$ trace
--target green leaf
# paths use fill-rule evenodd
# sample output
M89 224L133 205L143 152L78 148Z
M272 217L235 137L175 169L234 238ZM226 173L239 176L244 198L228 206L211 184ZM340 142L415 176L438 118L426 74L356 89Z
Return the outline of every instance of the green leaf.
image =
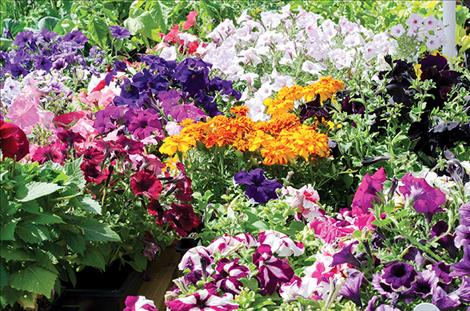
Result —
M76 234L65 234L63 237L71 250L81 255L83 254L86 248L86 245L85 240L82 235Z
M11 275L10 280L10 286L13 288L43 295L47 298L50 298L57 278L57 274L55 274L43 268L38 266L32 265Z
M130 264L134 270L135 270L139 272L144 271L147 266L147 261L146 257L142 256L142 254L137 254L133 256L133 260L132 261L128 261L128 264Z
M24 293L18 298L18 302L24 310L36 310L37 308L37 300L38 296L37 294L29 293Z
M28 243L37 244L47 240L52 239L49 230L45 226L39 225L35 225L30 223L26 223L24 222L19 223L17 227L16 234L24 241Z
M81 261L81 264L97 268L101 270L105 270L106 263L105 259L98 249L96 248L88 248L84 256Z
M88 29L89 33L95 42L97 42L100 47L104 49L107 48L108 42L109 31L105 21L103 19L95 17L92 20L88 25Z
M46 29L50 31L52 31L57 23L59 22L59 19L51 16L44 16L38 23L38 28L39 30Z
M7 284L8 285L9 274L4 265L0 265L0 289L4 288Z
M107 226L93 219L83 218L73 217L75 218L69 218L71 223L74 223L83 230L84 236L85 239L90 241L109 242L120 242L121 240L117 233Z
M97 214L101 215L102 210L101 207L100 203L99 203L95 200L90 197L92 196L84 196L79 202L81 207L86 210L95 214Z
M10 221L9 223L3 224L0 230L0 240L3 241L14 241L15 239L14 235L17 222L15 221Z
M36 199L53 193L60 189L62 189L62 187L56 184L43 182L31 182L26 185L27 191L27 193L25 197L17 199L21 202L26 202L31 201Z
M28 252L24 250L16 248L13 248L6 246L1 245L0 250L0 257L4 258L7 261L34 261L34 257Z
M33 215L25 217L24 216L24 221L26 222L30 222L34 224L50 225L53 224L63 224L64 222L61 217L58 216L53 214L40 214L38 215Z
M67 174L69 177L67 184L73 184L77 185L80 189L83 189L86 183L82 172L80 168L80 166L82 162L82 158L79 158L73 161L69 162L68 162L64 165L64 169Z

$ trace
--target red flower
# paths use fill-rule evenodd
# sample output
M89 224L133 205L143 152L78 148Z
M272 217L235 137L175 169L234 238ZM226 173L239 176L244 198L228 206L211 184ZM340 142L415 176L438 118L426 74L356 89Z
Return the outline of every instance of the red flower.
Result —
M132 191L135 195L142 195L146 196L151 199L157 200L163 188L161 183L154 174L144 171L140 171L131 176L130 182L130 186Z
M29 143L27 139L26 134L17 126L13 124L5 122L2 120L0 120L0 149L3 155L3 158L7 157L15 159L20 160L29 153Z
M181 236L184 237L186 236L200 225L200 219L195 213L192 206L189 204L182 204L172 203L170 209L165 212L165 218L173 229Z
M66 156L66 152L67 146L60 141L56 141L55 143L42 147L37 148L32 156L32 160L38 162L42 164L47 161L51 161L57 163L63 164L65 160Z
M99 166L94 163L90 161L84 161L81 165L80 167L85 176L85 180L92 183L99 184L106 180L109 174L109 172L107 169L101 170Z
M55 116L53 120L54 125L57 127L61 127L65 129L69 128L72 126L85 115L85 112L81 111L76 111L78 112L72 112L59 115Z
M188 202L192 200L192 185L191 180L186 174L183 164L179 161L176 165L177 167L180 171L179 175L176 178L176 185L177 189L175 192L175 196L179 201L183 201Z
M183 30L187 30L194 26L196 23L196 18L198 14L197 11L192 11L187 15L186 20L183 26Z

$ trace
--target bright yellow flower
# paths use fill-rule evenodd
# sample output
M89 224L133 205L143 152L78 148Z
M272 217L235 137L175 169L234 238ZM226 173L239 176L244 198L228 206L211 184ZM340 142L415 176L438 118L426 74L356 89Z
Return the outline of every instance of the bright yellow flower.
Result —
M196 145L196 142L193 137L181 135L182 134L179 135L170 136L166 138L165 138L162 145L159 150L161 153L166 154L170 156L172 156L178 152L186 153L188 150Z

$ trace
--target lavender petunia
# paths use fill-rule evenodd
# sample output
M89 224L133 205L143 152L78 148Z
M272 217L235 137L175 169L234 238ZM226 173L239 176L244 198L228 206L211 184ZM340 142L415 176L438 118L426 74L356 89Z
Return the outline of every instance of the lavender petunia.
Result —
M448 294L442 287L438 286L433 289L432 294L432 303L436 305L439 309L440 310L444 311L453 309L457 307L461 304L459 300L459 298L456 293Z
M467 227L470 226L470 202L463 204L459 209L459 215L460 225L467 226Z
M430 221L435 213L442 211L441 206L446 202L446 198L444 193L440 190L432 187L428 184L424 178L415 178L412 174L408 173L401 179L403 186L399 187L399 191L406 197L412 201L414 209L419 213L423 213L428 221Z
M362 272L356 270L356 271L352 272L349 276L345 283L343 285L340 291L340 295L352 301L359 307L363 306L362 305L360 294L360 290L364 276Z
M415 281L412 285L412 287L406 295L411 296L418 296L422 298L427 298L432 294L432 290L438 285L439 280L434 271L426 270L418 274Z
M437 262L432 265L432 269L438 278L440 283L447 285L451 283L453 279L454 278L450 276L451 270L451 266L446 264L443 262Z
M455 277L461 277L470 275L470 245L466 245L465 247L464 245L464 255L462 259L458 262L452 265L451 267L452 273L451 271L450 276Z
M126 28L119 26L109 26L109 30L110 30L112 36L117 39L125 39L130 37L131 35L131 33Z
M253 199L256 203L263 204L267 202L272 199L277 199L276 189L282 188L282 184L275 180L268 180L264 175L264 171L258 168L248 172L244 171L237 173L234 177L235 183L245 186L245 193L249 199Z
M127 127L129 131L133 134L133 136L139 139L143 139L153 134L160 134L157 136L162 136L162 128L159 116L154 109L149 108L144 110L134 109L129 109L126 113L125 117L127 122Z

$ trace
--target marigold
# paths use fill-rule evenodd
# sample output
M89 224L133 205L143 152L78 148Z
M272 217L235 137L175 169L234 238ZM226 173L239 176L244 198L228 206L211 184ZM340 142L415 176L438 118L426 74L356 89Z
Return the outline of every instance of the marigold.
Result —
M196 145L196 141L193 137L179 134L179 135L170 136L164 139L163 143L159 150L162 153L167 155L172 156L178 152L184 153Z

